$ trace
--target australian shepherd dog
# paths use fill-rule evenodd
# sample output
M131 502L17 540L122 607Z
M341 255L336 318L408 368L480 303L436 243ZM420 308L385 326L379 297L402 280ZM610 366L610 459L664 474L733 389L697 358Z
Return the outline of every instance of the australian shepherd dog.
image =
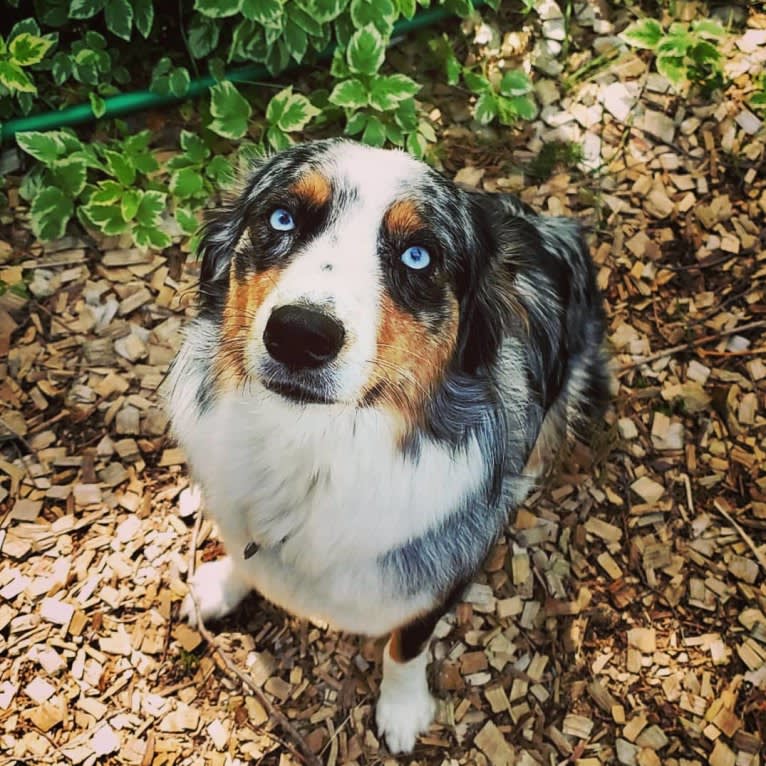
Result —
M340 630L375 636L388 635L375 720L391 752L410 751L432 720L435 708L426 677L429 638L437 621L461 595L545 465L546 448L588 422L605 402L604 314L592 264L576 221L538 215L513 196L465 190L406 153L372 148L344 140L326 140L294 147L253 164L237 196L211 215L202 233L199 309L171 371L169 406L173 426L228 555L200 566L190 585L204 621L225 616L253 589L294 615L319 619ZM196 613L190 596L182 609L192 622Z

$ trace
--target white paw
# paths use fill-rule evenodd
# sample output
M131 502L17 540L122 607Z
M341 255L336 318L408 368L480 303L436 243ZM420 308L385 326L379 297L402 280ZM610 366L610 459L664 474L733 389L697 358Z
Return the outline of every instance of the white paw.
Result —
M436 703L429 691L424 677L418 685L400 684L388 681L385 677L381 684L379 697L376 708L376 721L379 734L384 736L390 753L408 753L413 750L417 737L428 730L436 712Z
M194 603L195 598L199 608L199 613L203 622L221 618L233 611L249 592L250 588L235 574L230 557L225 557L216 561L204 563L199 567L189 583L190 592L182 602L180 617L194 627L197 623L197 613Z

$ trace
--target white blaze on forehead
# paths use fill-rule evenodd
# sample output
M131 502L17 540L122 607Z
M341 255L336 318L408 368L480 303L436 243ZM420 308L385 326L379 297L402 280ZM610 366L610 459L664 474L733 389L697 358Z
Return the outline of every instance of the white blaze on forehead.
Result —
M312 167L329 180L334 191L330 215L332 223L299 252L279 275L278 282L258 311L254 325L254 346L251 350L255 362L266 353L262 338L268 318L275 308L295 303L326 307L344 325L346 341L334 365L338 396L342 399L355 399L364 388L376 356L381 294L383 283L378 246L379 231L386 211L397 201L412 195L426 166L403 152L378 149L340 142L326 151Z

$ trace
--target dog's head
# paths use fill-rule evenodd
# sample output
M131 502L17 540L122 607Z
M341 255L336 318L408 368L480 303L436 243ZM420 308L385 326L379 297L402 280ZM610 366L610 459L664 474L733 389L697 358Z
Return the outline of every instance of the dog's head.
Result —
M535 248L536 232L526 219L513 216L499 196L467 192L405 153L371 148L340 139L293 147L256 165L239 196L210 218L202 238L201 312L218 325L220 354L213 362L219 386L254 381L290 400L317 404L339 402L361 406L377 404L394 408L411 421L450 368L470 374L493 361L506 326L515 313L512 258Z

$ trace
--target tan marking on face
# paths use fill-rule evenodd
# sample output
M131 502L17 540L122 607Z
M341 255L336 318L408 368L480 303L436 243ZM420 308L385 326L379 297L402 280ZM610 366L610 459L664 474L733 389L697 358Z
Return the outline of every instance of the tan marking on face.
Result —
M403 663L404 661L403 652L401 642L401 630L394 630L390 636L390 642L388 645L388 652L391 659L398 663Z
M376 401L400 418L403 438L421 420L424 402L429 398L442 378L456 346L459 317L458 301L450 291L449 296L449 316L436 333L394 304L390 296L384 295L381 304L381 320L378 328L376 357L370 377L365 388L365 393L377 391Z
M389 232L402 236L420 231L424 228L424 224L419 212L414 202L410 200L401 200L394 203L386 212L384 216L384 224Z
M319 172L315 171L311 171L304 175L290 187L289 191L307 204L313 206L320 207L329 202L332 192L332 188L329 180Z
M247 376L246 350L257 312L277 284L280 272L278 268L273 267L262 272L247 275L244 281L237 280L235 269L232 265L230 272L229 289L223 312L220 346L214 362L214 371L219 385L224 388L237 387Z

